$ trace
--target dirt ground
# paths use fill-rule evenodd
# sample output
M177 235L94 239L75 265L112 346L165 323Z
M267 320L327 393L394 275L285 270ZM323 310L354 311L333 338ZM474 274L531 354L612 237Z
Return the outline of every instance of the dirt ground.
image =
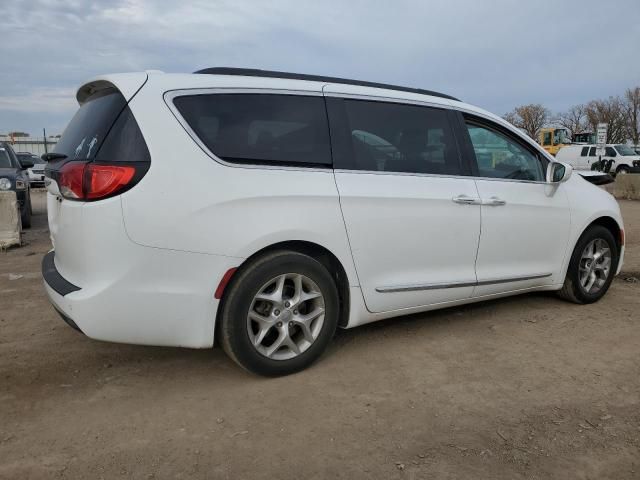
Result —
M0 254L0 478L244 478L517 479L522 478L621 479L640 478L640 202L621 202L629 243L625 268L601 303L578 307L546 294L534 294L391 320L339 333L326 355L309 370L286 378L263 379L244 372L227 359L221 350L203 351L110 344L91 340L67 327L49 305L41 284L40 262L49 245L43 194L36 194L34 226L26 235L27 246Z

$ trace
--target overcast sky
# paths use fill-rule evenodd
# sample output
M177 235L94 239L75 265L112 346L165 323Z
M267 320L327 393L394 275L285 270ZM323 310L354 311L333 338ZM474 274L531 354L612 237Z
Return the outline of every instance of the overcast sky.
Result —
M481 0L362 1L244 0L91 0L2 0L0 55L4 62L0 72L0 133L16 130L38 133L46 126L48 134L61 133L77 106L74 97L76 87L97 74L155 69L171 72L189 72L208 66L251 67L356 78L425 88L445 92L501 115L519 104L539 102L556 111L596 98L622 94L627 87L640 85L640 0Z

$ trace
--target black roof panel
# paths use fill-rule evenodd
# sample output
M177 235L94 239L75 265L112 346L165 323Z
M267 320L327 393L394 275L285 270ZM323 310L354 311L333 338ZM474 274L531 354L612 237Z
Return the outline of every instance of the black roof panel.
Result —
M444 94L428 90L373 82L333 77L314 75L254 69L223 67L213 67L196 71L195 74L231 75L276 78L302 80L344 84L378 88L421 94L444 98L459 101L457 98Z

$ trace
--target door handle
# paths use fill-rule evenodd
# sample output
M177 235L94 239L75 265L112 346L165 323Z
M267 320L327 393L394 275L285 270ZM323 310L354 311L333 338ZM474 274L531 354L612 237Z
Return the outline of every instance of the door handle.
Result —
M487 200L482 202L482 205L489 206L502 206L506 205L506 201L499 198L500 197L492 196Z
M466 195L460 195L455 197L454 198L453 196L452 201L459 204L476 205L482 204L478 198L473 198Z

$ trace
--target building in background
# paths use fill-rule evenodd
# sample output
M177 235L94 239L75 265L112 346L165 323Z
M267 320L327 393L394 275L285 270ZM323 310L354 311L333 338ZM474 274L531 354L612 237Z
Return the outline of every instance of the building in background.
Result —
M29 134L21 132L11 132L7 134L0 134L0 142L4 141L10 143L16 152L28 152L40 155L51 151L59 140L60 136L30 136Z

